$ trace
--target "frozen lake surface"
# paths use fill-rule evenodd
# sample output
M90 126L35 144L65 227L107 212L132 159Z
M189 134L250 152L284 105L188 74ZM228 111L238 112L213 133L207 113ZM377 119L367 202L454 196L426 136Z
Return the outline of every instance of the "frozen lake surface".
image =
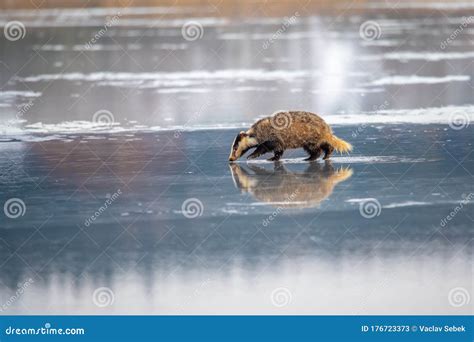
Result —
M472 197L448 224L442 222L474 189L471 172L474 168L471 143L466 144L474 132L471 127L455 133L441 125L368 127L364 134L352 139L357 150L348 157L335 156L331 164L302 162L298 153L291 153L278 165L263 161L228 165L227 159L229 141L235 132L229 130L188 132L176 137L171 133L111 134L69 137L67 141L1 143L2 198L16 197L25 200L26 214L18 219L2 219L2 242L0 251L2 296L8 300L18 284L30 278L35 280L22 297L8 309L13 313L250 313L468 313L469 308L454 308L448 302L448 292L455 287L469 288L471 283L473 210ZM105 309L94 306L92 299L94 289L106 286L114 291L115 303ZM272 305L272 291L284 287L282 297L290 293L291 303L281 307ZM355 127L335 127L340 136L348 138Z
M137 8L120 11L114 8L76 9L9 10L0 12L0 25L18 19L27 27L24 39L2 42L0 53L0 205L15 199L18 206L0 214L0 309L3 314L460 314L472 314L472 254L474 210L474 181L473 22L466 19L474 10L470 3L400 3L392 10L382 1L320 12L311 7L278 9L273 16L256 15L243 18L232 12L216 13L214 8ZM321 114L332 126L337 135L355 145L351 155L334 155L331 162L303 163L303 151L287 151L279 164L261 160L229 164L227 159L234 136L259 118L281 109L303 109ZM381 34L376 40L361 36L359 27L369 19L377 23ZM183 37L182 26L191 21L200 23L203 35L194 40ZM112 19L105 35L91 45L90 40ZM461 25L464 29L442 49L442 44Z

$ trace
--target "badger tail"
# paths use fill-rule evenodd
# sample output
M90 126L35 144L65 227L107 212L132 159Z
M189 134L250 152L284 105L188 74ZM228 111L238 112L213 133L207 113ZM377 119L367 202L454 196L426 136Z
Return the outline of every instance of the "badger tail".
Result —
M353 146L349 143L339 138L332 134L328 136L327 136L325 140L338 152L343 153L347 153L351 151Z

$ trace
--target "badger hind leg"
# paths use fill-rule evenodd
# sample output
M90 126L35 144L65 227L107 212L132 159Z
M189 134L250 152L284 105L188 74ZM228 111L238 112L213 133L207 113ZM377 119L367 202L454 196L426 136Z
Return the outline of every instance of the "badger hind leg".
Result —
M309 157L303 160L308 161L313 161L318 159L321 155L322 151L320 147L315 145L306 145L302 148L309 154Z
M325 156L324 154L323 160L327 160L330 157L334 150L334 147L331 145L327 143L323 143L321 146L321 148L324 152Z

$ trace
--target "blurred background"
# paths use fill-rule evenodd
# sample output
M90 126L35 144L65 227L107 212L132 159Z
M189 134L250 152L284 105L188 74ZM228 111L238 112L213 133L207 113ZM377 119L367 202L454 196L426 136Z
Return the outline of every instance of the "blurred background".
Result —
M466 117L472 118L472 108L456 108L470 103L472 95L472 5L468 2L350 1L245 1L197 2L193 1L161 2L135 1L126 3L119 1L90 2L58 1L3 1L0 23L15 32L14 19L21 23L17 37L1 42L1 129L4 133L53 132L67 129L71 131L98 128L84 122L94 122L93 115L102 109L111 113L102 118L113 121L113 126L138 129L189 126L231 127L249 124L258 116L268 115L280 109L303 109L321 113L330 123L409 122L419 119L414 112L394 112L381 117L388 110L454 106L453 110L467 110ZM446 122L450 119L434 110L424 114L423 122ZM365 114L376 111L378 115L367 118Z

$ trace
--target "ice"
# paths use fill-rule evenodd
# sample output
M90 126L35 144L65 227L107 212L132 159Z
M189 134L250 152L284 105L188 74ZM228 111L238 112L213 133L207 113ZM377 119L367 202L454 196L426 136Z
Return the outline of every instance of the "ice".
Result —
M471 39L472 23L450 42L446 41L472 13L471 2L408 3L368 2L346 7L341 17L338 3L321 12L313 1L293 24L284 27L285 18L302 9L289 2L247 15L222 3L214 6L130 7L92 44L88 44L120 10L116 7L18 10L1 9L0 27L15 19L26 25L25 38L14 41L2 40L0 111L0 298L12 298L22 280L35 278L33 285L5 310L4 314L368 314L471 314L469 305L454 309L446 298L450 288L472 286L472 245L474 111ZM351 154L333 154L329 161L306 162L304 150L287 150L278 164L266 160L271 154L247 162L246 156L229 165L228 154L237 132L248 129L256 120L282 109L312 111L325 119L336 135L355 146ZM115 292L115 305L99 309L91 300L95 288L106 285ZM17 220L4 216L4 205L9 198L23 199L27 211ZM284 308L272 305L270 295L276 287L287 287L292 294L292 303ZM380 25L381 35L371 40L360 34L360 26L369 19ZM193 41L183 35L183 25L193 20L202 25L202 36ZM106 121L98 119L98 113L108 113Z
M441 77L431 77L414 75L404 76L397 75L395 76L386 77L376 80L372 81L366 85L374 86L391 85L399 85L422 84L433 84L455 82L466 82L470 80L470 75L449 75Z

